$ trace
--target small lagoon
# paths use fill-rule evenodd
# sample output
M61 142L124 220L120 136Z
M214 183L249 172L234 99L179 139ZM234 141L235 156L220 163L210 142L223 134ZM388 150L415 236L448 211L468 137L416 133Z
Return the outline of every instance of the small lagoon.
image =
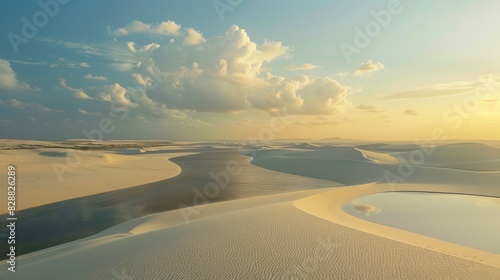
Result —
M389 193L380 193L361 197L343 205L343 210L352 215L364 220L412 232L442 240L455 243L493 253L500 254L500 198L468 195L416 192L391 192Z

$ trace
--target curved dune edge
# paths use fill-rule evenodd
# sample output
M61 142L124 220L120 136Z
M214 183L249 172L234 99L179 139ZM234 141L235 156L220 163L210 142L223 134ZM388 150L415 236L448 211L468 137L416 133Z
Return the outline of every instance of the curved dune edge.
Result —
M98 150L87 152L68 149L32 149L30 150L6 150L0 151L0 156L8 158L9 162L16 166L19 174L17 183L19 200L16 206L18 211L76 198L134 187L175 177L181 173L181 168L170 159L194 154L197 152L183 152L133 155L121 155L105 150ZM45 152L61 154L61 157L41 156ZM0 197L7 197L7 188L0 188ZM7 213L7 207L1 207L0 215ZM2 167L7 168L5 161Z
M359 148L355 148L355 150L359 151L362 155L364 157L367 159L376 163L383 164L399 164L400 162L399 160L390 155L385 153L381 153L365 150Z
M391 189L388 185L371 183L362 185L336 188L332 190L313 195L293 202L294 206L303 211L319 218L371 234L412 245L483 264L498 268L500 268L500 256L495 254L464 246L425 236L415 233L370 222L355 217L343 211L341 207L345 203L362 196L389 191ZM398 191L423 191L447 193L454 193L452 187L444 185L418 186L408 184L396 186Z

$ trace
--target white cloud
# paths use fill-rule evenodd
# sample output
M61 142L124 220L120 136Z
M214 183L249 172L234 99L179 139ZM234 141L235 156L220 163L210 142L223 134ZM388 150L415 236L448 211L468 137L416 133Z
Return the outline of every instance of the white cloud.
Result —
M35 61L29 60L25 61L23 60L19 60L9 59L8 61L11 63L17 64L28 65L35 65L40 66L47 65L47 62L43 61Z
M79 107L78 112L83 115L88 115L101 116L101 114L97 113L92 113L80 108Z
M23 102L15 99L11 99L10 102L11 106L22 109L24 104Z
M135 79L138 84L144 86L148 86L152 84L153 80L149 77L144 77L144 76L140 74L134 73L133 75Z
M58 46L70 49L74 49L75 50L79 53L87 55L95 55L99 56L103 55L103 52L96 46L91 44L79 43L81 42L66 41L58 39L47 37L42 37L38 36L34 38L36 40L49 43Z
M136 33L145 33L150 31L151 27L151 25L146 24L140 21L137 21L137 20L130 23L126 26L121 28L116 29L113 33L114 35L118 37Z
M347 103L346 97L352 90L329 78L318 78L301 75L290 78L281 77L266 73L267 65L287 55L289 48L280 42L267 41L261 44L252 41L245 30L233 25L227 30L225 35L205 39L205 43L193 48L184 46L161 48L156 44L150 44L140 48L132 42L128 42L129 56L120 62L137 66L128 68L133 71L133 76L137 84L144 87L143 101L134 103L147 107L150 113L161 115L164 110L192 110L200 112L229 112L242 111L255 108L270 112L286 112L292 114L309 114L314 115L335 113L341 106Z
M173 21L164 21L166 22L162 22L154 28L154 32L159 35L173 36L177 36L181 35L180 31L181 27L182 26L177 24Z
M104 81L108 80L108 78L104 76L95 76L91 74L88 74L84 76L85 79L94 80Z
M124 72L132 70L135 66L134 64L130 63L112 63L113 68L114 68L119 71L123 71Z
M369 62L363 63L354 71L355 75L359 75L372 72L378 71L384 69L385 67L382 63L378 62L375 62L371 60L367 61Z
M190 126L203 126L208 125L200 120L194 119L190 117L184 112L176 109L168 108L166 104L162 104L149 98L143 89L136 89L128 88L127 90L129 93L131 99L135 102L140 105L136 107L144 113L148 115L153 117L160 118L179 119L184 121Z
M74 93L74 97L78 99L94 99L91 97L80 88L74 88L68 85L65 79L60 78L59 81L62 88L72 92Z
M127 95L127 89L123 88L120 84L116 83L114 84L103 87L100 94L100 99L104 101L116 102L117 103L121 105L124 105L129 107L134 108L138 106L137 104L132 102L126 95Z
M248 99L253 107L269 112L285 112L291 114L322 115L335 113L339 106L345 104L346 98L350 92L348 88L341 86L338 82L328 78L310 78L304 75L300 75L294 78L288 79L276 76L269 76L263 89L258 89L251 94Z
M62 57L58 59L60 61L61 65L70 68L79 69L86 68L90 67L88 63L84 62L80 62L69 60L71 59L63 58ZM52 65L54 66L54 67L59 65L56 64Z
M77 99L94 99L88 95L81 89L78 90L78 91L74 93L74 97Z
M141 21L136 20L123 27L119 28L113 31L112 34L117 37L126 36L126 35L142 33L146 33L167 36L179 36L182 34L180 33L181 25L176 24L174 21L168 21L162 22L156 25L147 24Z
M202 34L194 29L193 28L189 28L186 30L187 34L187 35L184 41L184 45L188 45L189 46L194 45L198 45L205 42L206 41Z
M82 109L78 109L78 113L79 113L83 115L90 115L90 113Z
M296 71L299 70L309 70L317 68L317 66L309 63L304 63L306 64L298 65L294 65L286 66L285 69L288 70Z
M40 104L34 103L26 103L15 99L11 99L9 103L13 107L24 110L28 110L32 111L35 110L40 113L59 113L63 112L62 110L52 109Z
M0 60L0 89L16 90L17 91L25 90L30 91L36 90L38 89L34 89L26 83L23 83L19 81L16 74L8 61L1 59Z
M135 53L136 51L135 46L135 42L129 41L131 42L127 42L128 49L132 52Z
M62 110L52 109L44 106L40 104L31 103L27 104L31 107L35 108L39 111L37 112L44 113L55 112L59 113L63 112Z

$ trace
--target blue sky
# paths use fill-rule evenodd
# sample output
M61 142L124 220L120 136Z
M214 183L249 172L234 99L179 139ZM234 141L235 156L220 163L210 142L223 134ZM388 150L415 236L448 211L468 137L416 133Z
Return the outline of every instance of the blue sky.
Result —
M8 2L0 13L0 138L58 139L86 138L84 131L95 131L103 120L110 120L113 130L102 134L104 139L176 139L180 140L243 139L254 137L269 126L269 120L275 115L292 117L285 130L273 131L275 138L315 138L334 137L386 140L427 138L436 127L444 128L450 138L498 139L499 117L498 92L500 39L497 35L500 19L496 14L500 5L491 1L317 1L313 3L297 1L100 1L41 0L51 8L46 12L38 2ZM23 33L24 18L37 28ZM357 51L348 55L345 46Z

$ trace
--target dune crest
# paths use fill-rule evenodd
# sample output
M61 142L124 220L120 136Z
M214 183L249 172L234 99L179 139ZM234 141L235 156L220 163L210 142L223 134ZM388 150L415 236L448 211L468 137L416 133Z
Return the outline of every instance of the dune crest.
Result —
M348 214L341 209L342 205L359 197L386 191L390 189L390 186L375 184L366 184L357 186L341 187L308 197L294 201L293 204L299 209L312 215L322 219L359 230L368 233L438 252L495 267L500 269L500 256L495 254L460 245L436 239L410 232L362 220ZM419 191L428 191L448 193L453 192L453 186L428 186ZM398 191L415 190L415 185L398 185Z

